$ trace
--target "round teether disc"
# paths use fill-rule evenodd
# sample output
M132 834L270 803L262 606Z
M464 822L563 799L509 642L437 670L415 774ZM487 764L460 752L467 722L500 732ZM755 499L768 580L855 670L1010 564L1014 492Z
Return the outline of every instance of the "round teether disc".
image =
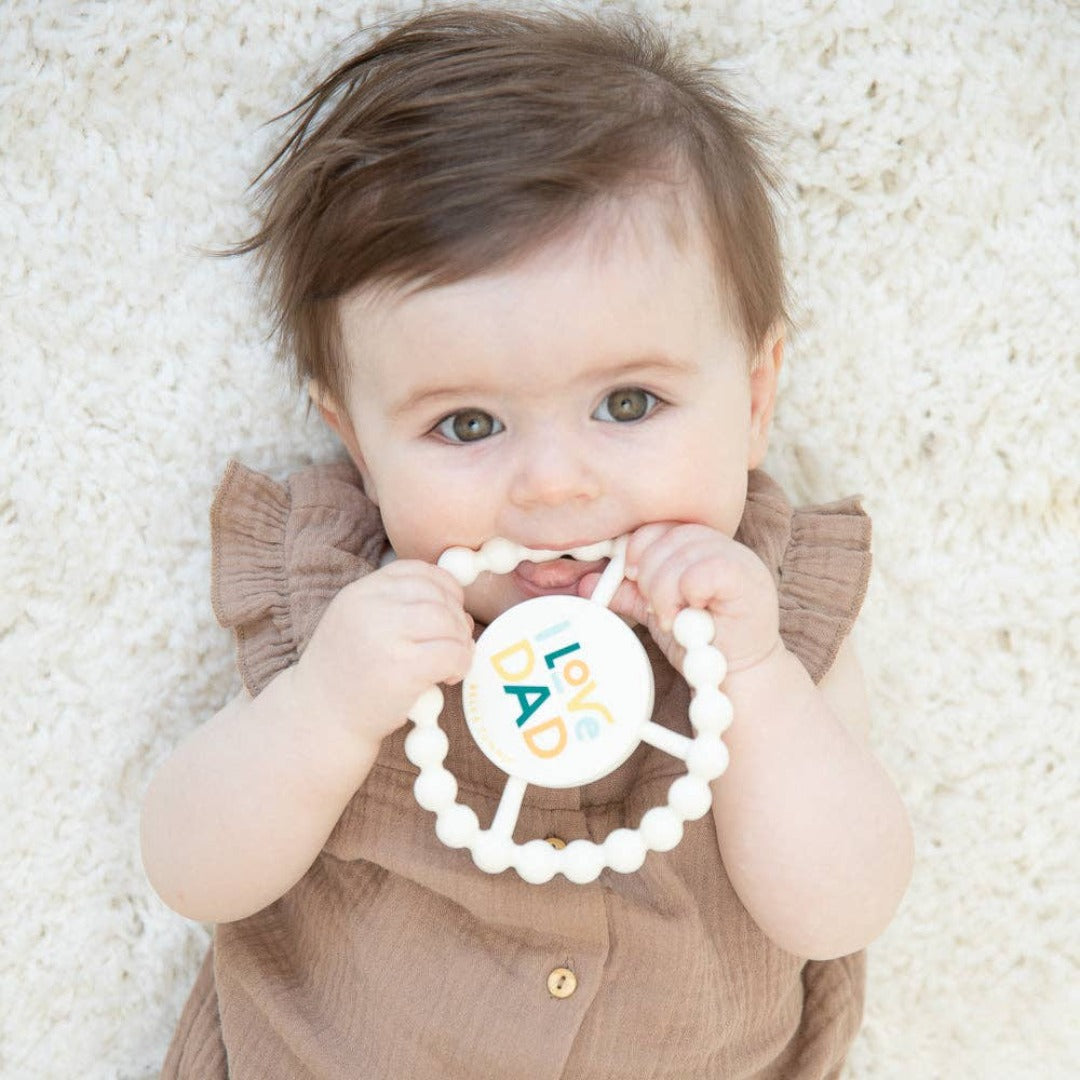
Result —
M654 692L652 671L646 653L631 629L615 614L599 604L574 596L537 597L511 608L495 619L478 639L473 664L463 684L464 711L469 730L480 749L501 770L528 783L550 788L569 788L592 782L610 773L630 756L651 716Z

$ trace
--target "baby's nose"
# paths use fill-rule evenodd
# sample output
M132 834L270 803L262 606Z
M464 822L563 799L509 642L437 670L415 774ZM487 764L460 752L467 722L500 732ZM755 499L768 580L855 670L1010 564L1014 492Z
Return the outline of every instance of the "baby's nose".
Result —
M553 435L549 438L533 440L522 446L515 459L510 490L511 502L520 507L561 505L570 502L585 502L597 497L600 491L599 476L595 463L590 461L583 448L575 445L573 440Z

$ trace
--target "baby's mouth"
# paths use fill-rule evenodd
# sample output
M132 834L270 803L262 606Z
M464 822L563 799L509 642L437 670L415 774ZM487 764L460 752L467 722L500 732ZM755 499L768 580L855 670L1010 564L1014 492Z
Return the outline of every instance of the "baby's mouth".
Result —
M548 593L576 593L580 583L586 576L603 571L607 566L609 579L617 569L620 581L625 562L626 535L617 538L562 550L527 548L503 538L491 538L475 550L459 546L447 548L438 558L438 566L448 572L463 588L471 585L482 572L511 576L524 592L539 596ZM600 603L610 603L612 582L602 583Z
M551 561L538 563L526 561L519 563L512 574L531 591L556 592L576 592L576 586L585 577L591 574L602 572L609 562L607 558L586 562L582 562L567 555Z

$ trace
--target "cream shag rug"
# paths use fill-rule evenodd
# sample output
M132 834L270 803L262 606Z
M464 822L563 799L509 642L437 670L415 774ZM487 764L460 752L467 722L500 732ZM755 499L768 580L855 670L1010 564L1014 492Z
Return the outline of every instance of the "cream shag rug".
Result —
M1080 14L1065 0L996 3L644 0L637 6L729 70L737 88L771 116L791 195L784 225L802 329L791 343L771 467L799 499L816 500L862 491L876 524L876 568L860 635L876 716L873 741L908 799L918 839L917 875L896 921L872 951L867 1019L847 1070L850 1078L1066 1078L1080 1070L1077 905L1077 493L1077 153ZM209 612L207 508L228 457L274 470L332 456L334 447L273 365L245 264L204 259L198 249L236 240L250 224L244 193L273 136L260 125L287 107L335 42L402 5L384 2L7 0L0 9L0 470L0 664L0 798L0 1075L6 1078L144 1078L155 1074L208 936L162 907L141 876L137 839L139 800L155 764L236 690L231 644Z

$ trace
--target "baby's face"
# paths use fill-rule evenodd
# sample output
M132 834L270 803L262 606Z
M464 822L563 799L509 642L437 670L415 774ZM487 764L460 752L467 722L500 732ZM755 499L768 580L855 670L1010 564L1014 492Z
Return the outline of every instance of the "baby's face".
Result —
M696 522L732 535L743 513L748 472L764 455L779 350L766 349L765 364L754 376L737 328L719 300L712 261L701 237L673 232L671 204L639 195L619 222L607 218L507 268L410 295L362 294L342 304L342 328L352 376L345 438L398 556L433 561L449 546L477 547L497 535L532 548L565 549L617 536L652 521ZM548 593L573 593L581 576L598 567L563 560L539 566L525 563L508 575L483 574L466 592L466 608L484 623L525 598Z

